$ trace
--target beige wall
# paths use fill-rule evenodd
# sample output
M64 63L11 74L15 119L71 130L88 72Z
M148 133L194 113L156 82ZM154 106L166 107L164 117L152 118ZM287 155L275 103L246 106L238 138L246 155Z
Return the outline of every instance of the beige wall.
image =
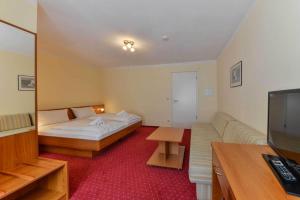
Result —
M34 32L38 31L37 30L37 1L33 0L0 0L0 19Z
M49 109L67 107L89 105L99 104L103 103L102 98L102 94L100 90L101 74L99 69L94 67L89 66L86 62L81 62L79 63L76 57L65 58L60 56L56 51L52 52L45 51L43 47L51 42L45 44L41 44L43 37L47 33L42 29L42 25L38 23L38 31L37 46L38 50L37 58L38 102L38 109Z
M0 115L12 114L25 113L33 113L35 109L35 91L18 91L18 75L34 75L34 58L15 53L0 51L1 68L0 69L0 89L1 93L0 104Z
M86 105L90 105L102 103L102 94L99 88L100 88L101 75L99 69L87 66L68 60L46 53L42 51L39 51L38 56L38 109L48 109L66 107Z
M230 43L223 51L218 60L219 98L219 109L228 113L255 128L265 133L267 128L267 95L268 91L285 89L300 88L300 80L299 76L300 72L300 58L299 54L300 50L300 26L299 24L300 14L299 10L300 6L300 0L294 0L278 1L270 0L257 1L248 14ZM243 60L244 64L243 69L243 86L232 89L229 86L229 68L239 60Z
M172 72L198 71L198 111L199 121L210 121L212 117L217 110L217 98L216 91L217 87L216 64L213 60L212 62L197 63L199 64L181 64L155 66L139 67L130 67L120 68L102 69L102 75L103 79L101 85L103 97L107 112L117 112L123 109L132 112L139 114L144 118L143 120L145 125L149 125L170 126L171 122L171 106L170 102L171 96L171 82ZM205 96L203 91L207 88L210 88L214 90L214 96Z

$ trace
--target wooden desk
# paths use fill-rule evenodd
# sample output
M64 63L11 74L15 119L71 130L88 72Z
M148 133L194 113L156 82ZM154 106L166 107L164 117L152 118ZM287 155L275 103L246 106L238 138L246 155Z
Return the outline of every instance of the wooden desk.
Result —
M267 200L300 200L299 197L288 195L281 186L262 156L262 154L275 154L269 146L249 145L236 144L214 143L212 144L213 152L213 159L212 163L213 167L212 182L212 200L219 200L223 198L226 200Z
M184 153L185 147L178 144L182 142L182 141L184 129L172 128L163 127L159 127L158 129L154 131L151 135L146 138L148 140L158 141L159 145L150 158L147 163L147 165L174 168L178 169L182 169L182 165L184 156Z

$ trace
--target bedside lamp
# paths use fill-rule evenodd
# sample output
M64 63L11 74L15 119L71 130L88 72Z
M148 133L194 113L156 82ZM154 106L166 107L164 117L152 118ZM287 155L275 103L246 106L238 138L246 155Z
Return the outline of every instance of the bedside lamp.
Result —
M96 106L95 111L97 114L104 113L105 110L104 107L97 107Z

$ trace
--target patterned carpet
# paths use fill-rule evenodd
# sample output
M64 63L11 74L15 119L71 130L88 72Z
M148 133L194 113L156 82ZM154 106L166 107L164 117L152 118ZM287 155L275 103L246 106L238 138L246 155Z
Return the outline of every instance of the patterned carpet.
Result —
M147 141L144 139L157 128L151 127L141 127L132 134L109 147L94 159L83 158L46 153L42 153L41 156L68 161L70 181L69 179L71 200L98 200L102 199L109 200L191 200L196 199L195 189L195 185L189 182L188 175L189 141L190 141L190 130L185 130L183 143L186 147L185 157L183 170L177 170L155 167L150 167L145 164L157 146L157 142Z

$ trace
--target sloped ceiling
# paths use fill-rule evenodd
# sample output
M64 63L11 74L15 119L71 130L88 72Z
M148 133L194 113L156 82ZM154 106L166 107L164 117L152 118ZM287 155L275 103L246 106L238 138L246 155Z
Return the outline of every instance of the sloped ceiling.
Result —
M254 0L165 0L161 1L139 0L128 0L124 1L118 0L40 0L38 15L38 49L70 59L83 61L91 65L102 67L111 67L145 65L190 62L208 60L215 60L236 29L247 11ZM122 51L122 42L126 39L131 39L135 41L136 53ZM168 35L169 41L161 40L163 35Z

